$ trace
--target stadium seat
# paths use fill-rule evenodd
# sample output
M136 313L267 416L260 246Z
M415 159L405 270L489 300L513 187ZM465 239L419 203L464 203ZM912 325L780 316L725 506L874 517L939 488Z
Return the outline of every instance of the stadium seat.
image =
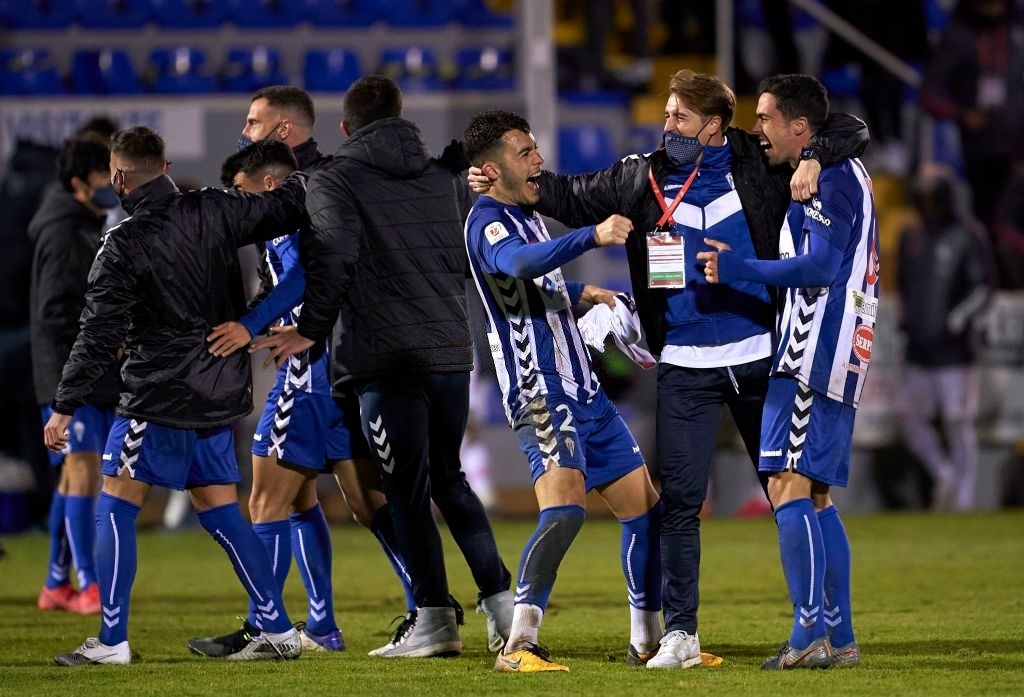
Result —
M604 126L592 125L565 126L558 128L558 145L559 171L566 174L576 174L594 171L606 168L615 161L617 154L610 135Z
M229 51L226 62L224 86L228 91L239 92L251 92L266 86L289 83L288 77L280 69L280 59L276 49L264 46L243 48L234 48Z
M237 26L247 28L274 28L293 27L303 19L304 9L302 3L295 0L228 0L230 19Z
M305 0L305 18L316 27L358 27L369 26L382 19L386 10L386 3L376 0Z
M452 4L450 0L388 0L385 20L389 25L399 27L434 27L446 25L454 19Z
M515 23L515 14L495 12L485 0L452 0L453 14L462 25L477 27L500 27L511 28Z
M75 4L67 0L60 1L48 0L1 0L0 5L0 24L11 29L65 29L74 23L77 18Z
M87 49L74 52L72 59L71 82L74 92L82 94L136 94L142 92L142 87L135 69L127 52L120 49Z
M206 28L219 27L228 20L231 7L222 0L149 0L152 8L153 18L157 24L164 28Z
M49 51L41 48L28 48L4 50L0 51L0 93L7 95L39 95L60 94L64 92L65 88L59 73L49 60Z
M403 91L425 91L442 89L444 85L436 55L430 48L418 46L383 49L377 73L389 77L397 82Z
M307 91L340 92L347 90L350 85L363 74L358 57L354 52L344 49L336 48L334 49L311 50L306 53L304 71L305 87Z
M148 0L134 0L130 2L123 0L75 0L79 25L88 28L116 29L125 28L138 28L144 26L149 20L152 15L152 8Z
M182 46L173 48L159 48L152 51L150 61L155 71L152 88L155 93L208 93L216 91L218 86L216 76L201 73L205 60L205 54L198 48Z
M486 90L515 89L515 68L511 49L489 46L482 48L470 48L460 49L456 55L457 78L452 86L458 89Z

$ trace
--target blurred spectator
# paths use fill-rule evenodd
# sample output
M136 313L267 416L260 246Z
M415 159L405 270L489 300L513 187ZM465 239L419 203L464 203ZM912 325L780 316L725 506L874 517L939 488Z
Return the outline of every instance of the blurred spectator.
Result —
M974 215L990 230L1001 191L1024 144L1024 31L1012 20L1010 0L960 0L926 70L919 97L922 106L936 117L955 121L959 125L965 174L972 191Z
M978 410L980 384L976 364L973 325L991 296L991 256L981 227L957 205L954 177L944 169L933 168L922 172L913 183L911 198L919 218L904 229L899 242L897 278L902 310L902 325L907 337L901 408L899 412L908 448L925 466L934 481L932 507L941 510L968 510L973 508L979 452L975 423ZM945 443L931 423L937 414L940 419Z
M86 140L97 140L107 146L110 139L120 128L119 124L109 116L102 115L98 115L91 118L79 127L74 136L75 139Z
M633 20L631 35L627 44L632 58L631 63L615 71L611 70L605 61L608 50L608 43L614 32L617 7L623 0L591 0L582 7L586 24L585 39L575 71L575 88L590 91L609 89L643 90L647 88L652 73L653 65L651 58L650 19L647 0L628 0Z
M44 192L55 180L57 151L49 146L18 139L0 186L0 209L3 213L3 221L0 225L0 308L0 395L0 451L29 463L36 478L36 489L30 502L29 514L33 525L45 522L54 483L48 458L41 444L41 430L32 379L29 327L29 292L32 256L32 245L27 234L28 224L41 202Z
M668 33L660 51L663 55L697 54L710 56L715 54L715 3L704 0L660 0L660 18Z

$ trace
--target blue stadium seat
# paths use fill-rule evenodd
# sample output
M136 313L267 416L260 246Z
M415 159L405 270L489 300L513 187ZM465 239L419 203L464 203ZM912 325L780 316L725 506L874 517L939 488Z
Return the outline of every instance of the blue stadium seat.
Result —
M453 13L464 26L483 27L500 27L511 28L515 23L515 14L510 14L495 12L485 0L452 0Z
M617 154L608 130L604 126L592 125L564 126L558 129L558 145L559 171L566 174L576 174L600 170L608 167L616 160Z
M458 51L455 59L457 74L453 87L460 89L485 90L509 90L515 88L515 67L511 49L489 46L481 48L465 48Z
M294 0L228 0L231 20L237 26L247 28L279 28L296 26L303 18L304 8L301 2Z
M217 27L229 20L231 7L222 0L149 0L152 7L153 17L157 24L164 28L208 28Z
M202 69L205 63L205 54L198 48L183 46L171 48L157 48L150 53L150 61L155 71L152 90L159 93L206 93L215 92L218 88L216 75L203 74Z
M60 94L66 91L57 69L49 61L49 51L41 48L27 48L4 50L0 51L0 93L7 95L43 95Z
M316 27L358 27L369 26L382 19L386 10L386 3L379 0L305 0L305 17Z
M138 28L144 26L149 20L152 15L152 8L148 0L75 0L79 24L87 28L117 29L122 28Z
M135 69L127 52L120 49L86 49L74 52L72 60L71 80L73 91L82 94L136 94L142 92L142 87Z
M354 52L339 48L332 49L311 50L306 53L304 71L305 89L312 92L317 91L338 93L347 90L349 86L363 74L358 57Z
M236 92L251 92L266 86L289 83L288 77L280 69L280 59L277 49L264 46L242 48L234 48L229 51L226 62L226 74L224 80L225 90Z
M435 53L429 48L418 46L410 46L383 49L377 73L389 77L397 82L403 91L426 91L443 89L444 83L441 77L439 64Z
M13 29L65 29L74 23L77 18L75 4L68 0L1 0L0 5L0 24Z
M455 19L451 0L388 0L385 20L389 25L405 27L434 27L446 25Z

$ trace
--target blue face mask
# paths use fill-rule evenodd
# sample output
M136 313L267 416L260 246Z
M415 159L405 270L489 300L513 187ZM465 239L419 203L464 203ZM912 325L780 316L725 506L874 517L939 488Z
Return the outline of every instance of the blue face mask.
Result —
M250 137L243 135L236 140L236 151L240 151L251 145L255 142ZM267 135L260 139L262 141L272 140L272 137L279 127L282 125L283 121L277 123L267 134Z
M668 158L672 164L678 167L694 163L702 154L705 147L696 136L683 136L673 132L665 132L664 137L664 144ZM710 118L698 131L697 136L710 122Z
M112 183L108 185L95 189L89 201L96 207L106 210L117 208L120 204L119 200L115 193Z

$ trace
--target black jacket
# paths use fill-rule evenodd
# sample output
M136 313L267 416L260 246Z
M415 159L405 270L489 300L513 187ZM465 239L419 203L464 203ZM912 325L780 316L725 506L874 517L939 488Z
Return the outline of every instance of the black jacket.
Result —
M333 160L311 176L307 197L312 232L301 241L307 284L298 330L302 336L318 341L331 335L337 319L332 345L332 377L336 389L347 382L412 373L469 371L472 366L472 342L468 322L466 294L467 261L462 224L471 204L465 182L428 155L418 127L402 118L380 119L356 132L339 148Z
M616 213L629 218L635 227L626 244L632 289L646 340L652 353L659 356L665 342L666 293L662 290L648 288L646 248L646 233L654 230L662 211L649 182L648 171L652 172L659 188L663 187L670 164L663 148L653 153L630 156L602 171L572 176L542 172L540 199L536 210L573 228L595 224ZM787 166L769 167L759 148L759 137L736 128L729 128L726 135L732 156L731 170L758 259L778 259L779 232L790 200L789 182L793 170ZM824 168L846 157L860 156L868 144L868 130L861 120L844 114L833 114L821 132L811 139L809 146Z
M194 429L225 425L252 411L250 359L244 350L220 359L211 355L205 338L214 326L243 315L245 304L237 248L304 225L304 174L295 172L273 191L255 195L209 188L182 194L168 177L160 177L134 190L123 204L130 217L107 233L91 271L82 325L52 405L56 412L68 414L85 402L122 340L126 349L118 414L176 428Z
M100 245L105 219L74 198L72 194L58 186L50 189L28 227L28 234L34 245L30 291L30 322L33 374L37 402L42 405L49 404L55 394L63 369L79 331L79 320L84 307L90 269ZM116 405L119 391L116 362L112 360L87 401L103 408L112 408Z

